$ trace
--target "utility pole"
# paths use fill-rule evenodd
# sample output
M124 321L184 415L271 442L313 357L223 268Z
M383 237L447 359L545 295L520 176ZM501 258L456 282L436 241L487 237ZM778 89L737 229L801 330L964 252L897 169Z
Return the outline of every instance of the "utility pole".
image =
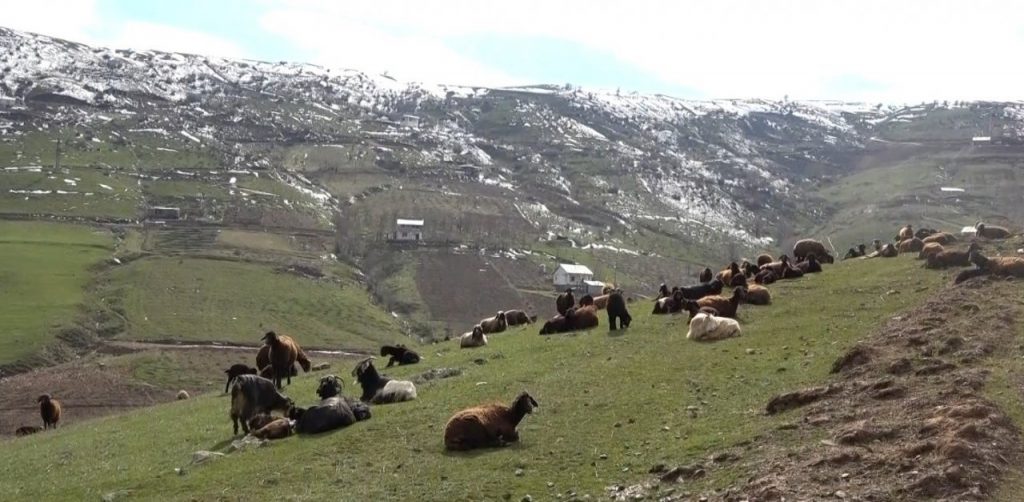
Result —
M55 153L54 167L54 171L58 171L60 168L60 163L62 151L61 148L61 141L59 138L56 142Z

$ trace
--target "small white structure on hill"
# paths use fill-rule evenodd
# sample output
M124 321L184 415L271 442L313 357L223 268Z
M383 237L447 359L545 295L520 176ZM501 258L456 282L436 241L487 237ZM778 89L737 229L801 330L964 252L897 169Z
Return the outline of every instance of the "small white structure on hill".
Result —
M583 281L586 289L586 294L589 294L593 296L598 296L604 294L604 289L606 285L604 282L591 280Z
M573 287L580 286L586 281L592 281L594 274L589 268L583 265L565 264L560 264L553 274L553 283L556 288Z
M396 229L394 233L393 240L398 241L421 241L424 224L424 220L403 219L399 218L396 222Z
M403 115L400 123L402 127L407 128L414 129L418 129L420 124L420 119L418 116L405 114L407 115Z
M991 144L991 140L992 140L991 136L973 136L972 139L972 145L986 145Z

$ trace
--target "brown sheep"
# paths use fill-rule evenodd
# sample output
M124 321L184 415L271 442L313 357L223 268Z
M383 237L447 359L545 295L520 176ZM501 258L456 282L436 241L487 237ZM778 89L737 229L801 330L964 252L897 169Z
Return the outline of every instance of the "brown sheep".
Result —
M40 412L44 425L43 429L48 429L52 428L56 429L61 418L62 412L62 407L60 402L55 399L49 394L43 394L36 400L40 405Z
M969 260L976 265L979 269L996 276L1011 276L1020 278L1024 278L1024 258L1018 257L994 257L990 258L983 256L979 251L971 250Z
M934 269L939 269L953 267L965 267L970 266L970 253L979 249L976 243L972 242L968 248L962 251L956 250L945 250L927 257L925 268Z
M780 279L795 279L803 277L804 273L800 268L793 267L787 262L783 264L782 273Z
M784 265L788 266L789 262L789 257L785 254L780 256L779 260L771 262L761 265L760 269L761 271L770 270L775 273L776 277L781 277Z
M719 272L715 277L719 279L726 285L730 285L732 282L732 278L737 275L742 275L742 271L740 270L739 265L735 262L731 262L728 267Z
M899 252L894 244L888 243L883 246L876 245L876 250L865 257L870 258L882 257L889 258L898 256Z
M915 237L913 238L907 239L900 242L899 245L898 250L900 254L907 253L915 252L919 252L923 249L924 245L922 240Z
M536 321L536 316L529 316L524 310L509 310L505 312L505 318L508 326L513 326L527 324L531 324Z
M902 242L906 240L914 239L914 232L912 226L908 224L899 230L896 239L897 241Z
M607 307L608 301L610 294L606 294L595 297L590 295L586 295L580 299L578 307L589 306L593 306L599 310L603 310Z
M15 433L16 437L20 437L29 435L37 433L42 431L43 429L37 426L23 426L16 429Z
M258 430L264 427L268 424L278 419L277 418L267 413L259 413L249 419L247 423L250 431Z
M268 356L270 360L270 366L273 371L273 380L278 388L282 388L282 379L286 379L288 384L291 385L291 377L294 370L294 365L298 360L305 371L309 371L309 361L296 341L291 337L284 335L278 335L272 331L268 331L262 339L269 348ZM300 353L302 359L305 363L300 362Z
M272 421L261 428L250 433L256 438L272 440L285 438L293 434L293 425L290 419L282 417Z
M747 288L746 294L744 296L744 302L753 305L770 305L772 300L770 291L766 287L758 285L752 285Z
M599 325L596 306L591 305L583 307L577 308L573 317L572 318L572 330L582 330L594 328Z
M762 267L762 266L773 262L774 260L770 255L766 254L761 254L756 258L756 263L758 267Z
M795 268L799 269L803 273L818 273L822 272L822 268L814 252L807 255L806 260L797 263Z
M508 327L505 313L502 311L498 311L496 316L490 318L482 319L478 324L483 330L485 334L504 332Z
M274 374L269 357L270 349L270 345L262 345L256 355L256 367L259 371L259 376L273 380ZM297 376L299 371L293 366L290 372L292 376Z
M942 245L935 242L924 244L918 255L918 259L926 259L930 256L942 252L944 249Z
M689 319L692 320L698 313L705 313L714 316L719 316L717 309L707 306L702 307L694 300L684 300L684 308L689 314Z
M938 232L922 239L923 244L934 243L938 243L943 245L947 245L952 243L957 242L957 238L953 235L947 232Z
M567 288L563 294L559 295L556 299L556 309L559 315L564 315L567 310L574 307L576 301L571 288Z
M698 276L699 282L709 282L713 277L713 273L710 268L706 267Z
M479 406L459 411L450 418L445 427L444 436L445 449L455 451L504 446L519 440L519 435L516 429L523 418L539 406L536 400L526 392L522 392L509 406L497 403Z
M989 239L1005 239L1011 236L1011 232L1006 228L998 226L989 226L983 223L978 222L975 227L977 236Z
M832 264L835 260L827 251L822 243L813 239L804 239L799 241L794 245L793 254L797 261L802 261L811 253L815 254L819 262Z
M701 307L710 307L716 309L721 317L727 317L734 318L736 314L738 305L740 301L744 296L746 290L741 287L734 288L733 295L729 298L718 295L705 297L697 300L697 304Z
M777 279L775 272L769 269L761 270L754 278L756 284L763 284L765 285L774 283Z

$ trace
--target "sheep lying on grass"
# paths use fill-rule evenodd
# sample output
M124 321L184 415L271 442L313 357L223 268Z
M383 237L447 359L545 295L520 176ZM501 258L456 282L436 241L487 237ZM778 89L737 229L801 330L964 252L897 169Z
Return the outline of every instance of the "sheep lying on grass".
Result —
M766 287L758 285L752 285L748 287L743 299L744 302L753 305L770 305L772 300L770 291Z
M1004 227L987 225L981 222L978 222L975 227L977 236L987 239L1006 239L1012 235L1010 231Z
M689 322L689 330L687 334L687 339L698 341L714 341L737 336L740 336L741 331L739 323L733 319L713 316L705 313L699 313Z
M410 381L394 380L379 374L373 365L372 357L363 360L357 364L352 373L358 380L363 390L360 400L374 404L385 404L413 400L417 399L417 392L414 384Z
M482 328L484 334L504 332L508 326L505 313L503 311L499 311L494 317L483 319L477 325Z
M976 250L970 252L970 261L976 265L978 269L990 274L1003 277L1024 277L1024 258L1018 257L986 257Z
M488 342L487 337L480 325L476 325L471 332L465 333L460 336L460 348L473 348L486 346Z
M498 403L479 406L460 411L450 418L445 427L444 442L447 450L468 450L472 449L505 446L520 439L516 429L521 420L539 406L536 400L527 392L523 392L508 406Z
M15 431L15 435L18 437L34 434L42 431L43 429L37 426L22 426Z
M265 425L259 429L255 430L250 433L253 437L270 440L281 439L289 436L293 434L295 425L294 421L284 417L276 419Z
M323 399L319 404L306 408L292 408L287 416L295 422L295 431L301 434L312 434L325 432L351 425L358 421L370 419L371 415L369 406L362 402L340 396Z
M723 296L709 296L697 300L697 304L701 307L710 307L716 309L721 317L735 317L740 300L745 296L746 288L738 287L734 289L732 296L727 298Z

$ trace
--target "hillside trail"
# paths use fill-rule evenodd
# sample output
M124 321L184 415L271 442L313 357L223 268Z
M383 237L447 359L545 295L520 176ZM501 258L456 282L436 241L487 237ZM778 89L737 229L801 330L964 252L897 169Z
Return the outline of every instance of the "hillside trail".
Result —
M710 456L707 463L652 470L659 477L637 486L609 488L613 499L628 500L641 496L667 501L697 499L685 490L685 482L727 465L751 474L728 489L701 494L709 500L748 501L815 500L978 500L991 498L1004 474L1024 467L1020 431L1008 415L982 392L997 357L1021 357L1024 347L1016 339L1022 304L1019 281L983 277L941 289L923 304L894 316L835 361L830 379L821 386L780 394L766 403L766 414L789 414L793 418L771 433Z

